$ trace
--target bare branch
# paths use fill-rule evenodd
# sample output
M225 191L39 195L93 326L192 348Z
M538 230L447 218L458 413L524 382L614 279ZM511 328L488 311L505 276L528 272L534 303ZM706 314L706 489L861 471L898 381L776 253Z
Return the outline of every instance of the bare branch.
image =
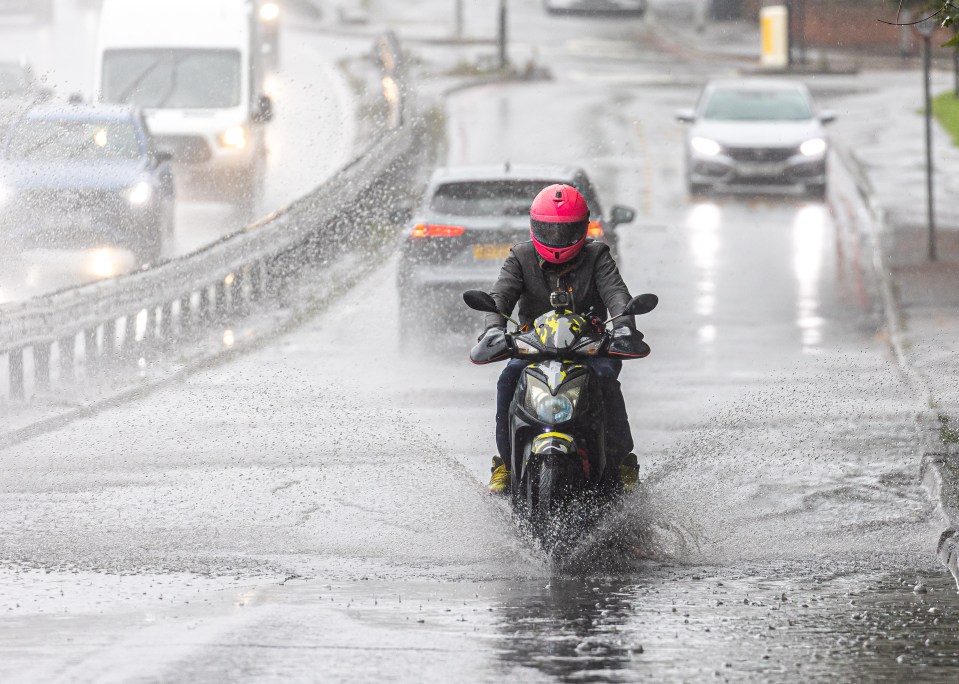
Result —
M913 22L901 23L898 21L900 17L899 14L901 11L904 0L900 0L899 12L897 12L897 22L888 22L880 19L876 20L883 24L893 26L914 26L935 18L945 13L948 9L959 10L959 6L952 4L952 2L946 2L940 10L922 19Z

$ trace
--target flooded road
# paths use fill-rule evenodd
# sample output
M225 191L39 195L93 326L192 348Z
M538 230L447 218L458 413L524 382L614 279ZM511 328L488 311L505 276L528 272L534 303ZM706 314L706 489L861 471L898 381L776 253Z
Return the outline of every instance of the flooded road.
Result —
M682 181L682 130L671 111L691 104L704 77L727 73L721 65L670 66L675 82L651 88L662 62L626 67L582 56L592 46L576 43L573 50L551 48L557 75L553 82L475 88L458 93L446 103L449 164L556 162L582 165L595 181L603 203L634 206L638 221L620 229L619 262L631 291L659 293L662 305L639 323L654 354L627 364L622 377L645 485L581 547L578 572L559 573L514 527L503 504L486 497L497 367L473 367L465 359L475 331L452 330L405 352L399 342L395 260L389 259L327 311L260 349L0 452L0 679L83 681L456 681L949 681L959 668L959 594L934 557L940 526L920 486L913 397L888 354L869 258L867 225L850 180L835 163L828 202L782 196L687 198ZM543 102L566 103L546 121L539 113ZM583 70L606 73L609 79L582 78ZM603 29L621 41L620 25ZM843 115L842 97L827 103Z

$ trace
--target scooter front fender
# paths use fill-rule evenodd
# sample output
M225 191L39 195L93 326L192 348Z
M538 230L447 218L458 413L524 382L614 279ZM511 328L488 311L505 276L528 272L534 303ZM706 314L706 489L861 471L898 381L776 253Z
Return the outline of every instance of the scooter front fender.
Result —
M548 432L539 435L533 439L530 449L523 464L522 476L525 477L527 469L532 459L561 458L574 458L579 459L579 450L575 440L571 435L558 432Z

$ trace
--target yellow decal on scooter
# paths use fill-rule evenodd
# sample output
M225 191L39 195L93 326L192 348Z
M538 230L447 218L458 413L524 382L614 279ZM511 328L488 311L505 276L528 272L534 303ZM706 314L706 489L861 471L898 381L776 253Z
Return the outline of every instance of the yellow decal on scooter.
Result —
M544 433L536 437L535 440L536 441L549 438L556 438L564 440L573 443L573 438L568 435L562 433L554 432L550 432L548 433Z

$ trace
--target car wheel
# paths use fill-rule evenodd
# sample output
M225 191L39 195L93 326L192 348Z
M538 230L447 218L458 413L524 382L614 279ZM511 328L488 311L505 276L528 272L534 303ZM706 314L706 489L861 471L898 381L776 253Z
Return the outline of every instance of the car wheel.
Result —
M693 182L691 179L687 179L687 190L690 197L695 198L701 197L707 194L709 189L708 185Z
M164 240L171 243L175 238L175 204L172 202L165 206L163 217L162 229Z
M234 179L231 188L232 203L244 221L253 220L261 202L263 191L265 162L258 160L238 174Z
M826 198L827 192L827 184L823 183L824 184L816 184L808 185L806 188L807 195L812 198L821 200Z
M141 267L145 265L155 265L159 262L163 252L164 242L164 236L166 231L166 227L158 224L150 229L149 234L142 236L139 242L137 242L133 249L136 260L137 266Z
M402 350L407 351L412 350L422 339L424 335L424 319L417 306L408 299L402 296L400 298L398 336L399 334L399 346Z

